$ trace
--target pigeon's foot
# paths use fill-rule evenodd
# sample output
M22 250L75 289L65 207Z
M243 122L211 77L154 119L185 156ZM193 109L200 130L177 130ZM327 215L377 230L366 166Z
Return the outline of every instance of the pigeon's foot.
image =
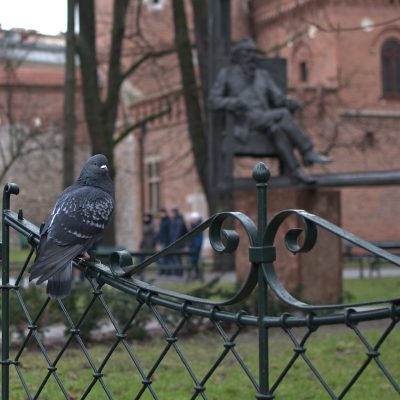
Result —
M91 257L90 256L88 252L84 251L85 252L81 253L80 257L84 260L86 261L90 260Z
M85 251L79 255L78 258L79 259L79 263L82 263L90 260L91 258L89 254Z

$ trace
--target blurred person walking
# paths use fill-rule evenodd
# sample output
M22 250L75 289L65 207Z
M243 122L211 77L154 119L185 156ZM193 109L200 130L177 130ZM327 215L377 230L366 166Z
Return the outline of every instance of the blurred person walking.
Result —
M171 219L166 209L162 207L159 211L159 223L158 232L155 238L155 246L159 245L160 251L172 243L171 236ZM169 275L170 273L169 265L171 264L171 256L166 256L158 261L159 271L159 275Z
M195 272L195 279L201 278L199 266L199 262L203 241L203 230L191 238L189 245L192 254L190 258L191 263L191 267ZM189 219L190 221L190 231L194 229L203 222L201 216L198 212L192 212Z
M142 233L142 239L140 245L140 251L144 253L141 257L141 262L143 262L145 258L149 256L155 252L156 240L156 232L152 214L146 213L143 218Z
M187 233L187 228L183 217L177 207L172 209L172 215L170 229L171 242L174 242ZM170 257L172 257L172 261L175 267L173 273L178 276L182 276L183 274L182 255L174 255ZM186 245L183 243L176 247L176 251L182 251Z

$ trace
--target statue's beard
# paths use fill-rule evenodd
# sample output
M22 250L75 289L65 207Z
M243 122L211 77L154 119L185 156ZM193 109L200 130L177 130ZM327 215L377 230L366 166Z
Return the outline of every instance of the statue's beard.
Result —
M254 61L252 60L247 60L243 62L242 61L241 65L244 73L246 77L249 81L253 81L255 74L256 69L256 65Z

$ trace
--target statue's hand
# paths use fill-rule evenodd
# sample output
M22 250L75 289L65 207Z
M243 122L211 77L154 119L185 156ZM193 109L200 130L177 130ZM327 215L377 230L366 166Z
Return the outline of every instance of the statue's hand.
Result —
M287 107L291 112L295 112L297 110L302 108L303 106L302 102L295 98L291 97L287 97L286 102Z
M246 109L246 105L244 101L242 99L238 98L236 99L231 99L227 105L227 109L235 113L244 111Z

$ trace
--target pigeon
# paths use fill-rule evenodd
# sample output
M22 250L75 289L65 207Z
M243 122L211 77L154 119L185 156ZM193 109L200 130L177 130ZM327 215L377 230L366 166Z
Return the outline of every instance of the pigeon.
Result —
M91 256L86 252L101 240L104 230L110 221L112 216L115 204L114 195L114 185L108 173L108 160L104 155L98 154L89 158L84 165L79 177L75 183L64 190L59 196L52 212L48 218L42 230L35 261L30 269L30 281L38 278L36 283L40 284L47 280L47 293L50 298L60 299L68 295L71 289L72 273L72 260L80 255L82 260L88 260Z

